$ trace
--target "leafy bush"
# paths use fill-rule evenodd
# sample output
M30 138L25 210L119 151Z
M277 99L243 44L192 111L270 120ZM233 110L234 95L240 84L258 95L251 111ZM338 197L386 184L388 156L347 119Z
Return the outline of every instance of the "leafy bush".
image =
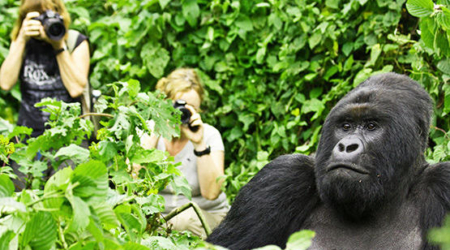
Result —
M450 101L450 62L448 58L448 0L440 0L434 3L430 0L379 0L375 1L361 0L211 0L142 0L109 0L103 1L71 0L66 2L73 19L73 27L89 36L93 51L90 81L94 88L101 89L104 94L114 96L116 92L105 83L140 79L143 93L153 89L158 79L178 67L192 67L197 68L206 86L209 98L204 107L203 119L221 131L225 141L227 174L225 190L231 202L241 187L269 161L279 155L294 152L312 154L316 149L322 124L328 112L342 96L369 76L378 72L393 71L409 75L421 83L431 95L436 105L430 136L430 149L426 152L429 160L435 162L450 159L449 123ZM133 111L116 109L117 117L104 125L116 132L99 132L108 139L91 152L109 152L97 159L107 166L116 158L110 156L115 152L123 152L116 166L123 170L125 157L134 156L118 128L135 126L140 118L134 117L132 124L126 124L119 114L131 115ZM6 54L9 43L7 38L17 11L17 2L10 0L0 0L0 63ZM10 121L15 122L20 94L17 86L9 93L1 92L0 115ZM116 187L124 192L129 190L123 182ZM123 177L119 172L113 176L119 181ZM156 188L164 183L150 183ZM152 189L140 191L153 193Z

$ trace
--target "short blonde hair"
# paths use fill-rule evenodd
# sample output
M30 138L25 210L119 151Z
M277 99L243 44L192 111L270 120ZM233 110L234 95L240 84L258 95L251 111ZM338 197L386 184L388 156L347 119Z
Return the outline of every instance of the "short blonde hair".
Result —
M41 14L47 10L51 10L61 15L63 19L64 25L68 31L71 21L70 16L64 4L63 0L21 0L21 4L19 8L19 15L15 25L12 31L11 36L12 40L15 40L18 36L20 29L25 18L27 13L35 11L41 13ZM68 32L66 32L67 37Z
M192 89L196 91L200 98L200 103L202 103L204 96L204 89L198 75L194 69L186 68L181 68L173 71L166 77L164 77L157 82L156 89L166 94L167 98L172 99L176 98L176 94L183 93L190 91Z

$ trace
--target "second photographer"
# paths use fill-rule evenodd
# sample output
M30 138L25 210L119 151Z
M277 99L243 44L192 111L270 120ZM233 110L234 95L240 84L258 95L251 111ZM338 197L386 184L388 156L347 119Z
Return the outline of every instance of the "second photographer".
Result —
M33 129L32 137L37 137L45 131L45 123L48 119L48 115L33 105L47 97L54 98L68 103L81 102L80 96L88 82L88 78L90 59L89 46L87 37L77 32L75 37L69 37L69 31L70 17L62 0L22 0L19 10L19 16L11 35L12 40L9 53L2 65L0 71L0 85L3 90L10 90L20 79L20 87L22 98L18 120L18 125L29 127Z

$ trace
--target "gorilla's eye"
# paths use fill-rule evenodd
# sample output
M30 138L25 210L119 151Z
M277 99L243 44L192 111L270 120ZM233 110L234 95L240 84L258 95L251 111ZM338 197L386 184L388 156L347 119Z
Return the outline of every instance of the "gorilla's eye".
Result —
M342 129L345 131L347 131L351 129L352 128L351 124L347 123L343 123L345 124L342 124Z
M366 126L367 130L372 131L376 129L377 127L378 126L374 123L368 123Z

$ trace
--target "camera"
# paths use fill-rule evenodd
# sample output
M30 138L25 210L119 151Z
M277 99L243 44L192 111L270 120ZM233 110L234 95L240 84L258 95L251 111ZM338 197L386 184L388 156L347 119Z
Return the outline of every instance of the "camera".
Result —
M191 114L190 110L185 107L186 103L186 101L182 100L178 99L180 100L176 100L173 105L174 108L180 110L182 114L181 115L181 123L184 124L189 124L190 118L192 114Z
M186 101L179 99L175 101L173 105L174 108L180 110L182 114L181 115L181 123L183 124L187 124L189 127L191 131L196 132L199 128L199 126L192 126L189 124L192 114L190 110L186 108Z
M57 13L51 10L47 10L39 16L33 19L40 21L41 22L48 37L52 40L57 41L61 40L64 36L66 32L66 28L64 25L63 18Z

